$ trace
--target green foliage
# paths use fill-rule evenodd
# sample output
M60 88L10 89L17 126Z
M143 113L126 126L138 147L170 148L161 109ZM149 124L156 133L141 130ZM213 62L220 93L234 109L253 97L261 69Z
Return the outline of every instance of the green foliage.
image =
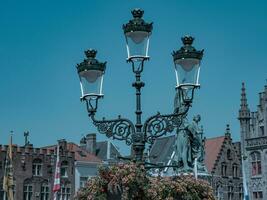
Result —
M76 199L81 200L104 200L108 199L129 200L149 200L153 199L162 200L215 200L211 188L208 183L202 180L196 180L191 176L165 177L152 177L147 174L144 166L132 163L126 164L99 168L99 176L91 179L87 182L85 187L79 190L76 196Z

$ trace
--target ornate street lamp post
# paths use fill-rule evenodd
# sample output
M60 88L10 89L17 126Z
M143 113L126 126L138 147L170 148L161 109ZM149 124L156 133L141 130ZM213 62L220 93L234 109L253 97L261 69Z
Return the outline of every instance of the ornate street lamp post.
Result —
M125 141L127 145L132 145L133 153L132 160L139 162L144 162L143 155L146 143L152 145L155 139L173 131L175 128L179 128L191 105L193 100L194 90L199 87L199 78L200 62L203 55L203 51L197 51L192 45L194 39L190 36L186 36L182 38L184 46L172 53L175 66L176 82L177 80L176 91L176 99L177 107L172 114L163 115L159 113L150 117L142 124L141 95L141 89L145 84L141 80L141 76L144 66L144 62L149 59L148 53L149 45L149 40L152 33L152 23L145 22L142 18L144 11L137 9L132 10L133 19L123 26L123 30L125 35L127 51L127 62L131 63L132 69L136 79L132 85L136 90L136 120L135 124L129 120L120 116L116 119L108 120L104 118L101 120L96 119L95 116L97 109L98 101L103 95L102 91L103 77L106 67L106 62L99 62L96 58L97 50L88 50L85 52L87 59L77 65L77 70L80 78L81 90L82 95L80 99L86 102L88 113L99 132L115 139Z

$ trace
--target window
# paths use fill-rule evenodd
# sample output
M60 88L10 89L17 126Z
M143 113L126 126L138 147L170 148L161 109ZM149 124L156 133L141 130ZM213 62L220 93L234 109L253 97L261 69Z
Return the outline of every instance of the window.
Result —
M233 164L232 171L233 174L232 174L234 178L238 177L238 168L237 164Z
M23 188L23 200L32 200L33 198L32 199L33 193L32 185L28 184L25 184Z
M231 150L229 148L227 151L227 158L228 160L232 160Z
M221 172L222 176L226 176L227 174L227 167L226 163L222 163L221 170Z
M40 159L36 159L33 161L33 165L32 170L33 176L42 176L42 160Z
M221 185L221 183L217 183L215 194L216 194L217 200L222 200L223 198L223 189Z
M61 171L60 174L61 172L61 177L68 177L68 162L67 161L63 161L61 164Z
M47 183L43 183L41 187L41 200L49 200L49 193L50 195L49 185Z
M233 200L234 193L233 189L234 189L232 185L231 185L229 186L228 187L228 198L229 200Z
M62 185L60 191L58 195L58 199L66 200L70 200L71 192L71 187L68 183L67 185Z
M259 127L260 131L260 136L264 136L264 126L261 126Z
M262 200L263 199L263 195L262 191L256 191L258 192L253 192L253 200Z
M262 172L261 167L261 154L258 152L255 152L251 153L251 158L252 172L252 176L261 175Z
M88 179L88 177L80 177L80 185L81 189L83 187L85 187L85 185Z

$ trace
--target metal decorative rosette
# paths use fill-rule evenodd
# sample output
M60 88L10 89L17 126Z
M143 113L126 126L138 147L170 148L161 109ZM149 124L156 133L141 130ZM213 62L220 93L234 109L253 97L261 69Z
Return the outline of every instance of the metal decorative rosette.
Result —
M124 140L128 146L132 144L132 140L131 136L134 132L134 126L130 120L121 118L119 115L118 119L110 120L106 120L104 119L99 121L92 117L93 121L93 123L101 134L105 134L108 138L112 137L113 139Z
M151 117L145 122L144 127L144 131L146 136L146 140L149 144L153 144L155 140L155 139L174 131L174 129L180 126L182 121L181 118L183 115L177 113L166 115L162 115L159 113L157 113L157 114Z

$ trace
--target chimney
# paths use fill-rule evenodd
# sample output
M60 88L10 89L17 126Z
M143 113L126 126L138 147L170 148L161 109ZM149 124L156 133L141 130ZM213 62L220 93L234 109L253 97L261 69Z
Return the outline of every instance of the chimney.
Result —
M90 133L92 134L87 134L86 137L86 151L94 155L96 155L96 134L94 133Z
M58 139L59 150L61 155L65 155L68 150L67 143L68 142L64 139L60 139L59 141Z
M86 150L86 137L83 136L81 140L80 141L80 147L84 150Z

